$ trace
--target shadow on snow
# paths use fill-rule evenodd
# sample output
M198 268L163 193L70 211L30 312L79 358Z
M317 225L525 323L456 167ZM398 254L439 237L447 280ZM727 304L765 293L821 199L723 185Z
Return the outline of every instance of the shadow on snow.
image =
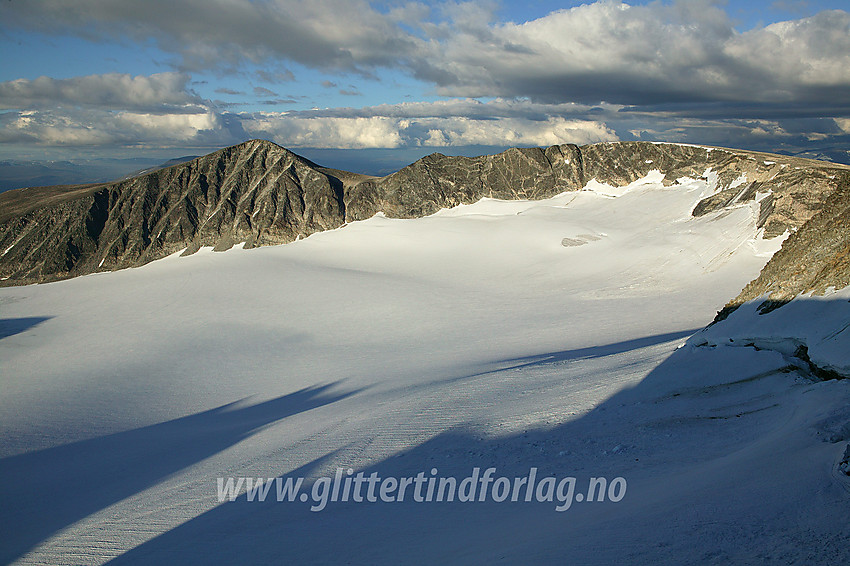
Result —
M54 317L27 317L25 318L18 318L0 319L0 339L15 335L26 331Z
M274 487L267 501L248 501L245 495L210 510L110 561L113 565L166 561L175 564L292 563L302 564L493 563L680 563L684 555L703 562L724 563L744 556L747 561L809 557L821 551L817 544L831 544L838 561L850 557L850 549L841 543L850 535L850 524L818 519L818 499L801 489L798 500L809 507L806 525L780 520L775 531L763 524L785 512L784 499L768 506L778 492L793 492L801 477L825 465L805 458L785 461L783 437L796 432L794 419L803 414L791 392L799 375L776 353L743 348L676 348L676 342L691 332L677 332L602 346L501 361L509 366L500 371L589 357L609 356L671 341L669 356L634 387L620 391L583 415L547 429L539 428L503 436L485 437L474 430L451 430L361 471L383 477L411 477L436 467L439 477L467 478L474 467L497 467L496 476L521 477L538 467L538 477L576 477L579 487L591 477L628 478L630 494L621 502L576 503L564 513L554 511L557 502L447 502L417 503L409 500L389 503L330 503L322 512L310 512L311 501L277 502ZM308 493L318 477L334 475L333 452L285 475L284 479L304 476ZM816 544L794 539L800 527L819 532ZM847 506L838 486L824 492L838 506ZM772 471L771 481L751 472L761 465ZM765 437L773 440L768 449L761 448ZM211 492L217 478L209 478Z
M330 503L322 512L310 512L310 502L277 502L273 491L268 501L250 503L244 495L199 515L112 560L110 564L363 563L377 564L414 563L678 563L685 555L697 562L726 563L737 560L818 563L811 557L826 556L835 564L850 560L850 523L835 520L834 506L846 510L848 494L830 481L826 457L839 448L824 442L816 458L787 455L785 451L807 433L814 417L799 396L800 374L775 352L733 347L674 349L677 341L691 332L675 332L608 345L493 362L509 367L474 374L479 375L591 357L613 356L669 342L670 355L634 387L622 390L584 414L554 426L498 436L485 436L472 429L450 430L361 471L387 477L411 477L436 467L441 477L467 478L474 467L497 467L497 476L522 477L536 466L539 476L576 477L579 483L591 477L627 477L630 491L621 503L576 504L559 514L552 502L416 503ZM20 516L4 513L2 560L14 559L58 530L159 482L175 472L235 444L269 423L354 394L332 395L326 385L242 409L224 407L166 423L0 461L3 509L16 509ZM285 476L306 478L305 491L321 475L333 475L336 453L332 451ZM800 477L821 478L819 485L799 486ZM34 529L39 535L24 539L15 533ZM217 478L210 478L210 492L214 494ZM793 503L793 518L784 517ZM850 412L839 417L850 424ZM57 475L57 465L68 470Z
M19 557L61 529L158 483L175 473L235 445L268 425L297 414L344 399L357 392L337 393L330 391L337 383L306 388L290 394L249 406L232 403L208 411L145 427L6 458L0 460L0 507L3 511L0 517L0 563L7 563Z

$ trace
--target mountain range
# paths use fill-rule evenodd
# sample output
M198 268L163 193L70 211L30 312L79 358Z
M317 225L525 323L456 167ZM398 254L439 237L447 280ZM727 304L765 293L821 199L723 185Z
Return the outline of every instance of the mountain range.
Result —
M18 189L0 197L0 431L0 533L0 564L133 564L350 563L659 564L841 564L850 561L850 309L847 261L850 169L828 163L728 149L668 144L622 143L518 149L483 157L428 156L386 177L371 177L323 167L269 142L253 141L115 183ZM410 483L405 499L332 499L317 510L333 479L346 477ZM412 482L438 478L481 489L478 499L418 500ZM303 480L301 496L288 498L275 485Z
M617 186L626 185L656 170L664 174L666 185L685 177L709 179L715 190L693 208L694 217L759 199L758 225L768 238L788 234L787 240L758 277L726 305L719 315L721 319L740 304L769 293L765 309L777 307L800 293L850 285L850 214L850 166L786 156L712 147L646 142L625 142L510 149L499 154L476 157L450 157L435 152L386 177L373 177L320 166L269 141L253 140L182 163L112 183L19 189L0 194L0 284L5 286L47 282L102 271L138 266L180 251L188 255L207 245L220 252L242 242L245 248L285 243L381 213L393 218L415 218L486 197L501 199L539 199L582 188L591 180Z

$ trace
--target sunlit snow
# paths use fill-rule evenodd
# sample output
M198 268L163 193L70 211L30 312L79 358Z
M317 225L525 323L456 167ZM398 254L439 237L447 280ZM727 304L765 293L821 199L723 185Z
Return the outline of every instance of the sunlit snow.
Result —
M815 547L844 549L848 535L846 482L833 471L844 444L822 441L849 413L846 381L813 382L794 370L781 351L721 344L718 324L680 348L758 273L782 242L760 238L756 202L696 218L689 214L699 200L716 189L704 180L683 179L665 188L657 171L625 188L599 184L541 201L484 200L411 221L378 216L282 246L169 256L146 266L43 285L0 289L0 430L0 505L4 505L0 561L61 564L138 563L440 563L670 563L783 560ZM217 477L331 476L338 467L399 476L433 468L464 478L474 466L495 467L504 475L525 474L531 466L559 475L622 477L628 480L628 495L618 503L576 504L563 514L538 503L335 504L316 514L301 503L217 502ZM739 324L735 337L768 336L768 330ZM782 315L809 321L806 302ZM810 350L813 357L837 356L827 344ZM803 331L813 339L822 339L812 318Z

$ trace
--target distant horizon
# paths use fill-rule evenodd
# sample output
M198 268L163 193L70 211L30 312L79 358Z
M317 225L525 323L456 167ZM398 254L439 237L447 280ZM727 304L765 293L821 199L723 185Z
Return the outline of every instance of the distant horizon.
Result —
M253 140L263 140L272 142L321 166L357 173L382 177L390 174L430 154L439 153L451 156L464 156L471 157L496 154L515 147L548 147L544 146L476 146L433 148L411 148L407 150L374 148L363 149L289 148L275 141L262 138L251 138L233 144L212 148L195 148L197 152L174 156L166 150L160 150L149 156L115 158L73 159L44 161L0 160L0 193L10 190L30 187L113 182L143 173L147 170L160 168L170 161L186 161ZM842 161L828 159L823 156L814 156L746 148L706 144L663 141L654 141L646 143L666 143L683 145L716 147L735 150L757 152L803 158L850 165L850 154ZM632 142L641 140L616 140L608 143Z

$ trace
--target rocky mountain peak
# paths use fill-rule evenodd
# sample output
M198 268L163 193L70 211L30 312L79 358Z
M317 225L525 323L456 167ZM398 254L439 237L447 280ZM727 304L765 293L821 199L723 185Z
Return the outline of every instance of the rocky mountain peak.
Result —
M456 157L433 153L381 179L323 167L267 140L252 140L170 167L114 183L20 189L0 194L0 285L35 283L140 265L176 252L191 253L206 245L222 251L242 242L247 247L284 243L382 212L390 217L409 218L431 214L443 208L476 202L484 197L507 199L540 199L583 187L591 180L621 187L657 170L665 175L665 184L674 185L680 177L704 178L716 189L693 209L696 216L760 200L758 224L770 238L787 232L791 236L757 279L726 309L769 292L778 301L806 290L822 291L824 285L842 287L850 284L846 257L849 244L846 228L850 167L811 160L730 149L663 143L635 142L600 143L581 147L569 144L540 148L514 148L495 155Z

